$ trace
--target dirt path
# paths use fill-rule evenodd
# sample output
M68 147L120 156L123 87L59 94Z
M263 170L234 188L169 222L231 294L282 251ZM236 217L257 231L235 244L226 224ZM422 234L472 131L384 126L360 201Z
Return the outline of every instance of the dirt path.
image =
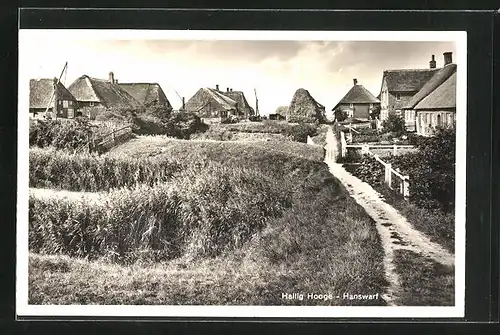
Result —
M439 245L433 242L425 235L412 227L412 225L395 209L384 201L382 196L377 192L368 184L362 181L345 170L341 164L336 163L337 146L336 139L331 129L327 135L326 139L327 143L325 147L327 154L325 160L329 167L331 173L340 180L349 193L365 210L374 220L381 239L385 254L384 261L384 266L387 280L391 283L384 297L389 305L394 305L395 292L398 292L400 286L397 272L396 273L394 262L394 251L400 249L410 250L448 266L454 266L454 255Z
M90 200L98 202L103 194L95 192L78 192L63 190L59 190L39 188L29 188L29 194L34 196L38 198L55 198L53 197L62 198L67 198L73 200L84 200L88 201Z

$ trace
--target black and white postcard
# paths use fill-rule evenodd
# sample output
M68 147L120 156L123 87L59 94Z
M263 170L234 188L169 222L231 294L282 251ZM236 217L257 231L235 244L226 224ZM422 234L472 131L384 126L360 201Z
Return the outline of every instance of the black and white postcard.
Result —
M17 216L17 314L21 316L181 317L352 318L464 317L465 303L465 199L467 34L461 31L339 31L109 30L19 29L18 187Z

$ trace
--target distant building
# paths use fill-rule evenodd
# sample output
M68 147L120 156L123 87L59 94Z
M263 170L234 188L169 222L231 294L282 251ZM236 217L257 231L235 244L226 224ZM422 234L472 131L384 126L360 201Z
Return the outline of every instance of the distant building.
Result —
M172 110L172 107L164 92L161 87L158 83L119 83L118 85L128 93L144 107L150 107L154 106L159 107L163 107L168 110Z
M57 78L49 79L43 78L45 79L30 79L30 98L29 113L34 117L42 117L47 109L52 116L64 118L71 118L75 117L78 106L76 99L61 82L58 82Z
M214 88L208 88L210 87L201 88L186 102L185 107L186 111L192 112L198 115L199 117L208 122L220 122L224 119L232 117L242 119L256 114L252 107L250 107L242 91L234 91L228 88L226 92L220 91L218 85Z
M84 75L76 79L68 88L68 89L78 101L80 107L86 110L86 114L91 118L95 117L95 115L99 110L112 108L137 110L137 109L141 108L141 104L123 88L118 84L117 80L115 80L113 72L110 72L108 80L94 78Z
M436 64L435 57L433 54L429 63L429 68L419 69L400 69L384 70L381 85L380 97L381 105L380 120L382 121L388 118L390 114L402 115L403 108L424 85L439 69L436 69ZM407 128L408 130L414 129L414 125L408 119Z
M357 79L353 79L353 86L341 100L337 104L332 110L333 111L340 110L346 112L348 117L349 118L361 120L369 120L372 112L380 105L380 101L370 92L368 90L358 83Z
M409 123L414 125L417 134L424 136L431 136L437 128L454 126L456 121L456 76L457 66L452 61L452 53L447 51L444 55L444 67L437 71L413 97L404 108L406 117Z

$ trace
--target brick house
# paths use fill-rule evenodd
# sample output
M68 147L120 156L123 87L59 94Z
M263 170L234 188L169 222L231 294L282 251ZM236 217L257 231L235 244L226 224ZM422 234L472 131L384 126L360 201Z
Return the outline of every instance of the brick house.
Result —
M385 70L383 74L380 93L381 110L380 115L380 120L382 121L388 118L390 114L403 115L403 109L413 97L424 85L439 69L436 69L436 64L435 57L433 54L428 68L424 69L397 69ZM414 124L411 123L411 119L405 116L406 126L409 131L414 131Z
M374 95L361 85L358 83L357 79L353 79L353 86L348 92L337 104L332 110L333 111L340 110L346 112L348 117L349 118L361 120L369 120L371 114L380 104L380 100L375 97Z
M443 68L436 72L432 77L407 104L404 108L405 110L405 115L408 115L409 121L415 125L416 133L423 136L431 136L437 128L454 126L456 121L456 76L457 66L452 61L452 53L447 51L444 55L444 64Z

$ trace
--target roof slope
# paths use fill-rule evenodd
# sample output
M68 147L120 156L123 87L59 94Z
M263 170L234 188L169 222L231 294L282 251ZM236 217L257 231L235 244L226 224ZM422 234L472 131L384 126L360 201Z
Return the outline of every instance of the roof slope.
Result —
M420 101L426 97L437 88L442 84L456 72L457 68L456 64L449 64L442 68L433 75L430 79L412 98L404 109L413 109Z
M159 105L163 105L171 109L171 105L161 87L158 83L119 83L118 85L128 93L140 103L146 106Z
M391 70L386 70L382 73L387 83L387 88L389 92L416 92L420 90L426 82L428 82L430 79L439 69L395 69Z
M120 87L120 85L115 83L111 83L107 80L93 78L85 75L76 79L68 88L78 101L99 102L107 107L115 107L136 108L140 107L139 102L132 97L127 91Z
M41 78L43 79L30 79L30 108L47 108L50 101L54 92L54 81L58 79L56 79ZM71 94L60 81L57 85L59 93L63 100L76 101L75 97Z
M416 110L449 109L456 108L456 71L444 82L428 95L419 102L414 108Z
M226 109L232 109L236 108L237 104L237 102L228 96L225 95L221 93L221 92L211 88L203 88L204 91L208 93L208 95L212 98L223 107Z
M340 104L363 103L381 103L376 97L360 84L355 84L349 91L337 104L332 110L335 110Z

